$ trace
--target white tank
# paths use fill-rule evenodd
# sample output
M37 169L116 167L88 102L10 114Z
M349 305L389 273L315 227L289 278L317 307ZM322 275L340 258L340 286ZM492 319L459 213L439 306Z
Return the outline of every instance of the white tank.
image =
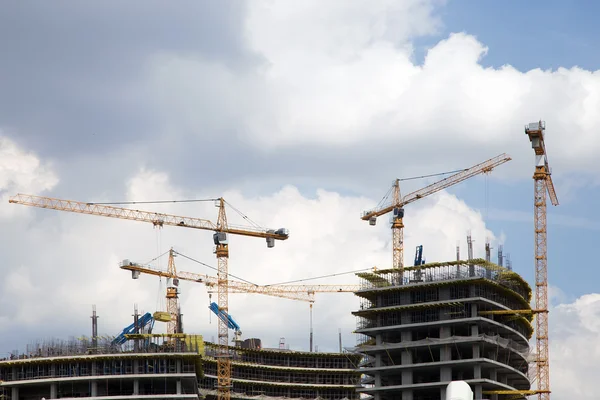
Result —
M446 400L473 400L473 393L469 385L464 381L453 381L448 384L446 391Z

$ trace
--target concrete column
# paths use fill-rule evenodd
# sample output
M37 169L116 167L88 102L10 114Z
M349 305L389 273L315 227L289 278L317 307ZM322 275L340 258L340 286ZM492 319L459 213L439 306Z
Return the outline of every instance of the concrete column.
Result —
M412 332L407 330L401 332L401 342L408 342L412 341Z
M381 334L376 334L375 338L376 340L376 345L382 345L383 343L383 335Z
M482 399L482 386L479 384L475 385L474 385L473 389L474 395L474 399Z
M452 354L450 345L445 345L440 348L440 361L451 361L452 359Z
M134 379L133 384L133 395L138 395L140 394L139 389L139 379Z
M452 368L448 366L445 366L440 368L440 381L443 382L448 382L452 381Z
M379 372L375 372L374 377L375 388L376 387L381 387L381 377ZM375 355L375 367L382 367L382 356L380 353Z
M17 387L12 387L11 390L11 400L19 400L19 388Z
M178 373L182 373L182 362L179 358L177 361L176 359L176 372Z
M474 318L479 316L478 313L478 305L474 303L471 303L471 317Z
M413 391L411 390L404 390L402 393L402 400L413 400Z
M480 379L482 378L481 373L481 365L475 365L474 368L474 379Z
M491 368L489 374L490 372L490 376L489 378L494 381L498 381L497 370L496 368Z
M452 366L444 366L440 368L440 382L450 382L452 379ZM440 348L440 361L452 361L452 347L449 345L445 345ZM450 327L442 327L440 330L440 338L446 338L451 336ZM441 399L445 399L445 388L442 388L442 395Z
M451 337L451 327L449 326L441 326L439 330L439 334L440 338L447 338Z
M402 385L408 385L413 383L413 371L411 370L402 370ZM401 364L404 365L412 364L413 360L412 359L412 354L408 351L404 350L401 354ZM411 400L412 398L412 391L411 393Z
M53 399L57 399L57 383L51 383L50 388L50 398Z
M181 381L179 378L176 383L176 394L180 395L181 393L182 395L182 386Z
M97 381L92 379L90 387L91 391L91 397L97 397ZM97 376L98 374L98 366L97 364L94 360L91 364L91 375L93 376Z

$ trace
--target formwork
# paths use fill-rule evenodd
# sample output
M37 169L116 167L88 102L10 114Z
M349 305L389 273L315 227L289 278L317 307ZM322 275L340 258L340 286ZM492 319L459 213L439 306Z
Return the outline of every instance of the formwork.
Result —
M0 389L5 400L30 400L43 398L50 399L79 397L128 398L151 398L198 399L198 379L201 374L201 355L197 349L183 346L166 346L150 338L134 350L133 346L116 347L111 345L109 340L99 340L92 348L89 340L46 340L28 345L26 352L20 354L16 352L0 361Z
M247 399L259 396L277 398L351 400L359 398L356 388L359 382L360 374L357 370L362 355L347 352L341 353L299 352L286 350L268 349L245 349L238 347L230 347L229 351L232 361L232 390L231 397L237 399ZM209 399L216 396L215 386L216 382L216 344L206 342L205 347L205 355L203 359L204 377L200 382L200 392Z
M472 386L476 399L488 398L493 400L509 398L492 392L502 390L530 390L528 374L529 340L532 335L531 314L517 315L498 315L485 312L505 310L530 310L531 288L518 274L482 259L434 263L405 268L401 280L397 270L390 269L358 274L361 290L355 293L361 300L359 310L352 313L357 317L358 351L364 356L359 371L364 374L359 392L373 396L377 400L397 399L408 400L434 400L445 399L445 388L451 380L465 380Z

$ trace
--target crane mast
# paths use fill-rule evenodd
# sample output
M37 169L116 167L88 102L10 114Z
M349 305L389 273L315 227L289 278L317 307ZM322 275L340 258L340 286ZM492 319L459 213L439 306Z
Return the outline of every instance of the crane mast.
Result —
M253 237L265 238L269 249L274 246L274 240L286 240L290 236L287 229L281 228L276 230L251 227L228 226L225 210L225 202L223 198L216 199L216 205L219 209L217 224L207 220L154 212L137 210L94 203L90 203L23 194L18 194L9 198L9 203L76 213L147 222L160 227L166 225L213 231L213 237L218 266L218 305L221 310L228 312L228 292L227 288L228 276L228 258L229 254L227 233ZM227 325L219 319L218 335L219 339L219 353L217 358L218 382L218 400L230 400L231 376L231 361L229 357Z
M167 325L167 333L172 334L177 333L179 316L178 305L178 288L179 282L174 261L175 254L173 249L171 248L169 252L168 268L167 289L166 293L167 307L167 311L170 315L170 319Z
M351 293L361 290L360 285L340 284L342 285L328 284L300 285L296 284L267 285L258 285L229 279L226 285L229 293L251 293L302 301L313 303L315 293ZM166 271L147 265L143 265L127 260L123 260L119 265L121 269L131 271L134 279L138 278L140 274L144 274L199 283L203 283L209 289L209 293L213 293L215 285L217 286L218 278L213 276L183 271L176 271L173 273ZM173 254L178 254L175 250Z
M537 374L537 391L539 400L550 400L548 324L548 299L547 288L548 284L547 273L547 214L546 191L554 207L559 204L551 177L551 173L546 152L544 133L546 124L542 121L528 124L525 128L525 132L528 136L535 154L535 168L533 176L534 182L534 230L535 240L534 244L535 266L535 307L538 311L536 320Z
M228 291L227 287L228 277L228 259L229 255L227 233L222 231L227 228L227 221L223 199L221 198L218 203L219 209L217 224L218 231L213 234L213 239L216 246L215 250L218 266L218 280L217 284L218 296L218 305L219 311L229 315L228 306ZM219 318L218 321L218 330L219 352L217 355L217 370L218 400L230 400L231 378L231 362L228 345L228 327L226 322Z
M504 153L469 168L460 171L448 177L401 197L399 179L395 179L392 189L392 199L391 203L363 212L361 219L369 222L371 226L376 225L376 218L393 211L391 226L392 232L393 268L397 270L398 278L398 284L402 284L404 263L403 256L403 228L404 206L415 201L454 185L479 174L491 172L493 168L511 160L510 156Z
M393 211L392 224L393 268L398 269L398 280L401 284L403 280L403 269L404 265L403 260L403 230L404 226L403 222L404 210L402 207L396 207ZM393 204L400 204L400 188L399 179L396 179L394 184L393 193Z

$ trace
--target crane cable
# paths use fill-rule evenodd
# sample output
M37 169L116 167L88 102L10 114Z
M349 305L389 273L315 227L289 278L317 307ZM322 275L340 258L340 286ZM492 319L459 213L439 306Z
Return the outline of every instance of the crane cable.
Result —
M209 265L200 261L180 253L176 251L174 251L174 253L183 257L189 260L214 270L217 271L219 270L215 267ZM228 275L234 278L247 283L256 286L260 286L257 284L244 279L230 273Z
M210 198L208 199L197 199L175 200L169 200L147 201L131 201L109 202L87 202L86 205L122 205L145 204L153 204L176 203L200 202L214 201L219 200L214 198Z
M405 178L398 178L398 182L413 180L426 178L462 172L467 170L466 167L465 169L461 169L450 171L438 173L416 176ZM387 204L387 200L391 194L393 189L394 184L383 197L378 204L376 208L383 208L383 204Z
M371 268L362 269L343 272L320 276L308 278L301 279L273 284L265 285L266 286L282 285L313 280L319 279L336 276L350 274L360 272L369 271L373 270L372 266Z
M363 269L347 271L314 277L300 279L272 284L264 285L265 286L269 286L289 284L293 283L319 279L336 276L351 274L360 272L370 271L374 269L372 267ZM174 250L174 253L187 259L214 270L218 272L218 269L212 266L200 261L185 255ZM255 286L261 286L257 284L232 274L228 274L231 276L241 281L251 284Z

